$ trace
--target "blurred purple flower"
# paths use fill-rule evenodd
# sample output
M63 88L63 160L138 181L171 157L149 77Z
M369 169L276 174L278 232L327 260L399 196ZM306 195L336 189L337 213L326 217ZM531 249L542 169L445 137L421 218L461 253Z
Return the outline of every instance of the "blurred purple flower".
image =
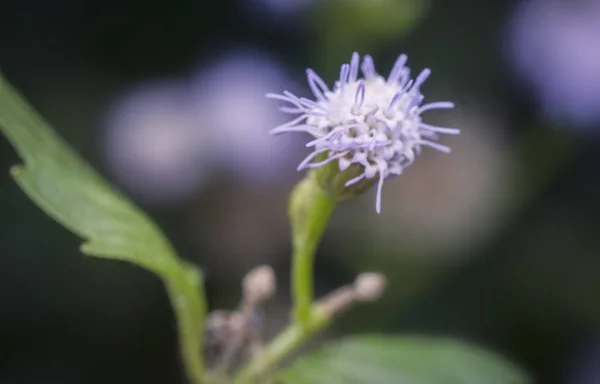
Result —
M290 82L274 61L260 54L238 52L216 61L190 79L163 81L143 84L129 91L110 108L106 122L106 150L109 166L122 184L141 199L154 202L170 202L184 198L196 191L212 168L217 167L230 171L248 182L271 182L293 177L285 169L300 158L301 143L291 138L282 143L266 135L271 126L285 122L285 114L275 110L264 96L272 87L289 86Z
M307 8L319 0L245 0L247 11L250 14L258 18L267 19L280 22L288 19L288 16L293 16Z
M600 122L600 48L600 2L593 0L568 2L556 0L529 0L518 5L508 25L508 59L521 79L532 89L545 112L550 118L560 122L567 122L585 126Z
M106 123L106 151L109 165L119 181L133 193L143 200L155 202L169 202L183 198L195 191L205 178L210 157L210 148L205 135L198 126L191 108L185 85L172 81L146 84L132 90L109 111Z
M600 338L598 335L594 335L581 344L573 353L567 361L566 372L566 379L564 382L568 384L595 384L600 382L600 352Z
M282 142L266 135L271 127L283 123L286 118L284 114L272 108L271 103L263 97L274 87L289 87L291 83L277 63L265 56L255 52L237 52L225 56L199 72L193 84L195 107L198 124L203 126L211 135L211 141L215 151L216 160L241 177L251 181L264 181L269 182L291 176L286 167L299 159L301 143L294 139L289 139Z

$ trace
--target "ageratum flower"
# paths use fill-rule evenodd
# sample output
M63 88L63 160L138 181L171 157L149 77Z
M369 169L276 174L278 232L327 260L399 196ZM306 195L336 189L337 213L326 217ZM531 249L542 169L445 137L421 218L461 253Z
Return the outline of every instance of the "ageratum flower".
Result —
M410 77L410 69L405 66L408 56L402 55L398 57L387 79L377 73L371 56L365 55L361 65L359 53L354 53L349 64L342 64L339 78L331 91L325 83L313 70L307 68L308 83L316 100L299 97L287 91L280 94L268 94L267 97L289 103L280 107L283 112L298 115L294 120L273 129L270 133L305 132L315 138L305 145L313 150L298 166L298 170L315 168L322 175L318 178L325 189L338 197L346 197L345 193L361 192L377 182L376 211L380 214L382 189L385 178L402 174L405 168L411 165L424 145L449 154L450 148L437 142L439 134L459 134L459 129L434 126L423 123L421 114L429 110L453 108L455 104L448 102L436 102L423 105L424 97L419 90L430 74L430 69L424 69L413 81ZM359 63L364 77L358 77Z

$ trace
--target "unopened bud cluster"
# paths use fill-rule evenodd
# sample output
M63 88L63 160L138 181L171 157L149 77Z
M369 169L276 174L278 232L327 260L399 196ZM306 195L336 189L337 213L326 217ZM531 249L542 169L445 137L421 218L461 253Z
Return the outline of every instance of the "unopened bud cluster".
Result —
M205 350L207 358L215 368L225 371L240 364L258 352L262 347L262 326L261 305L275 294L276 288L276 279L274 271L268 266L260 266L250 271L244 278L242 282L243 295L238 309L233 311L215 310L209 314L206 324L207 333ZM342 286L325 296L316 303L316 308L328 317L334 317L358 302L373 301L380 297L385 287L385 277L378 273L362 273L356 279L353 285Z
M276 288L276 280L274 272L270 266L265 265L256 268L249 272L243 279L243 286L244 300L248 302L256 303L265 301L269 299L274 295Z
M276 281L274 272L271 267L264 265L251 270L244 278L242 284L242 299L238 309L233 311L216 310L209 314L206 324L207 333L205 349L207 357L219 368L226 370L237 365L251 356L262 347L262 326L261 305L275 294L276 288Z

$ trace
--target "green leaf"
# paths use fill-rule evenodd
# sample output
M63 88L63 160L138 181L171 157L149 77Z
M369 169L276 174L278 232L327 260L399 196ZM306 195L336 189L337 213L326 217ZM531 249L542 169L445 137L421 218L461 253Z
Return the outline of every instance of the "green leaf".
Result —
M4 78L0 75L0 129L26 164L12 168L11 172L16 182L41 209L69 230L85 240L81 248L83 253L97 257L129 261L158 275L165 283L178 320L183 358L190 378L200 384L203 370L200 349L202 341L205 301L202 295L203 284L202 275L198 269L180 260L162 233L146 215L106 181L68 146Z
M406 384L522 384L529 383L527 376L511 363L499 356L479 348L455 340L413 336L364 336L347 339L319 350L299 359L279 377L286 384L393 384L397 383Z

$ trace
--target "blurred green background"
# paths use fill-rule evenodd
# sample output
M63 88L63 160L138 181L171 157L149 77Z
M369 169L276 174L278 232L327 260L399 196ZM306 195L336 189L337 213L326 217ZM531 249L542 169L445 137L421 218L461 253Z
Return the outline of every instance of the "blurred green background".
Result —
M599 187L597 130L600 126L600 53L600 15L598 1L575 1L570 8L557 0L513 1L338 0L106 1L29 0L4 3L0 28L0 69L72 146L156 220L182 256L204 268L211 308L233 308L238 304L240 279L254 266L267 262L278 271L279 295L267 308L266 333L271 336L287 319L289 304L289 241L286 213L287 195L300 176L294 167L305 155L302 136L269 138L268 130L286 120L263 94L288 89L308 97L303 70L311 66L330 84L353 51L371 54L380 73L387 74L398 54L407 53L414 74L428 66L434 73L423 88L427 101L452 100L458 108L426 116L431 123L464 129L460 136L441 139L454 149L450 156L426 150L405 175L385 183L382 215L374 213L374 193L339 206L317 257L317 292L322 295L367 270L383 271L391 282L384 298L376 304L360 306L343 317L323 338L358 332L419 333L460 337L501 353L529 371L539 383L600 383L600 282ZM11 180L7 169L20 161L4 138L0 140L0 265L0 383L183 383L172 314L160 281L145 271L124 263L82 257L78 250L80 241L38 210ZM555 32L572 40L555 40Z

